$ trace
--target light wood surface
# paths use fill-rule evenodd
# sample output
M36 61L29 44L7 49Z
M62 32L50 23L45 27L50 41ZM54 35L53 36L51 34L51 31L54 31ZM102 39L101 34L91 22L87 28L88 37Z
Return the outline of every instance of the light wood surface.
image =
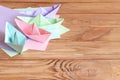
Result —
M63 4L59 12L57 13L61 15L61 17L65 18L65 22L63 23L66 27L70 28L71 31L63 35L61 39L55 40L50 41L50 42L46 51L44 52L29 50L20 55L18 55L12 58L8 57L1 49L0 52L0 80L120 80L120 0L0 0L0 5L3 5L12 8L30 7L49 6L53 4L59 3Z

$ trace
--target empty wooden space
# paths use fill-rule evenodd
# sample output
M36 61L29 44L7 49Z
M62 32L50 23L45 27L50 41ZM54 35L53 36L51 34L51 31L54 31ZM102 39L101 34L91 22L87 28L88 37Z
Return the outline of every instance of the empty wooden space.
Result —
M61 3L62 5L58 13L62 16L61 17L65 18L65 22L62 24L72 30L63 35L61 39L55 40L51 40L46 51L44 52L30 50L23 53L23 54L15 56L16 57L11 58L7 55L1 50L0 51L0 80L120 80L120 0L0 0L0 5L1 5L12 8L33 7L45 6L49 6L57 3Z

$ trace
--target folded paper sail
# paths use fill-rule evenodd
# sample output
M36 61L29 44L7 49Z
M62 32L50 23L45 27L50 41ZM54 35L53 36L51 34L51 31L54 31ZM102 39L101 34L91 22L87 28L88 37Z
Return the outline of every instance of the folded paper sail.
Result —
M33 24L29 24L20 20L16 19L15 18L16 23L21 31L29 38L40 42L44 42L49 38L50 34L50 32L44 30L37 27Z
M6 22L5 35L5 41L4 41L7 45L13 49L14 50L9 50L3 49L8 55L12 57L12 56L16 56L15 55L23 52L24 50L25 52L24 44L25 46L26 37L20 32L11 24L8 22Z
M53 39L60 38L60 35L64 34L64 33L69 31L69 29L63 26L62 23L64 20L63 18L46 18L43 16L41 15L36 16L35 18L29 17L18 16L19 19L23 21L31 24L35 24L36 26L45 30L51 33L50 39Z
M59 17L59 16L55 14L58 12L58 11L61 5L62 4L57 4L52 6L46 7L32 8L31 7L23 9L15 9L18 11L22 14L26 16L29 16L34 17L38 15L39 14L40 14L48 18Z
M5 43L19 53L23 52L24 51L23 48L25 44L26 38L22 33L15 28L14 29L14 25L13 27L9 22L6 23L5 36Z

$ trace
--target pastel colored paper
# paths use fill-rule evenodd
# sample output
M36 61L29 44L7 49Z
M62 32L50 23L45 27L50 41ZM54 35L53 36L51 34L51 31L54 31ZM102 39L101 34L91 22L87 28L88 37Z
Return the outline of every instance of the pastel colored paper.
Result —
M43 41L45 42L40 42L29 39L28 39L20 32L18 30L13 27L15 26L13 26L9 23L7 21L6 26L5 35L6 33L5 38L5 43L13 49L14 50L9 50L3 49L8 55L12 57L18 54L23 52L24 51L25 51L29 49L34 50L39 50L43 51L46 50L49 40L48 38L50 37L46 35L47 36L47 40ZM19 21L18 22L19 24ZM50 36L50 33L49 34Z
M12 50L12 48L11 48L6 44L4 43L5 33L5 28L6 22L10 22L11 24L15 26L16 25L14 19L17 17L15 16L20 16L20 13L18 11L12 10L12 9L1 6L0 7L0 19L1 17L0 22L0 48L9 49L7 50Z
M20 32L11 24L8 22L6 22L5 35L5 41L4 41L8 46L12 48L12 50L3 49L8 55L12 57L26 50L25 49L24 47L23 49L26 39L26 37Z
M19 9L15 9L18 11L22 14L26 16L29 16L34 17L38 15L39 14L40 14L48 18L52 18L55 17L53 18L58 17L60 16L55 14L58 12L58 11L61 5L62 4L57 4L52 6L46 7L32 8L31 7Z
M30 11L34 11L38 9L40 7L35 8L29 7L25 8L17 8L13 9L16 10L22 13L23 12L24 14L27 10L29 12Z
M12 26L9 22L6 23L5 36L5 43L19 53L20 53L24 51L23 48L25 44L26 38L22 33L15 28L14 28L13 24Z
M13 50L9 50L1 48L8 56L13 57L17 55L18 53L19 55L19 53Z
M33 41L35 40L28 39L26 42L25 46L23 46L27 49L34 50L45 51L48 45L49 41L49 39L43 42Z
M0 48L9 49L7 50L12 50L12 48L11 48L7 45L4 43L5 33L5 25L7 21L9 22L14 26L16 26L14 19L17 17L15 16L27 16L25 15L30 16L35 16L40 13L47 17L55 17L58 10L60 6L60 4L56 4L58 5L51 6L51 7L39 8L36 10L30 12L31 13L33 13L29 15L29 12L23 12L25 13L23 14L18 10L14 10L6 7L0 6L0 19L1 17L0 22L0 28L1 26L0 31Z
M33 24L29 24L20 20L16 19L16 21L15 19L16 23L21 31L29 38L40 42L44 42L49 38L50 34L50 32L44 30L37 27Z
M17 19L15 20L18 26L18 27L29 39L26 41L25 48L35 50L39 50L43 51L46 50L48 43L50 39L49 38L51 34L50 32L44 30L39 28L32 24L29 24L20 20Z
M56 39L61 37L61 35L69 31L70 30L62 25L62 24L64 20L63 18L59 18L60 15L57 15L57 13L61 5L62 4L58 4L51 6L47 7L43 7L33 8L32 7L17 9L12 9L2 6L0 6L0 18L1 16L0 23L0 48L7 54L11 57L15 56L15 55L23 53L24 51L31 50L45 51L47 48L48 44L51 39Z
M51 33L51 35L50 39L53 39L60 38L60 36L66 32L70 31L69 30L69 29L63 26L62 23L64 20L63 18L46 18L43 16L41 15L36 16L35 18L29 17L18 16L19 19L28 23L33 24L34 24L38 27L47 31Z

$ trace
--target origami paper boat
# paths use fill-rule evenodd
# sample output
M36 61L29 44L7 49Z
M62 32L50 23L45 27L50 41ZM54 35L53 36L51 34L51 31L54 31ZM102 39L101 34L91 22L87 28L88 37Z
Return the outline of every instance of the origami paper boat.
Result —
M40 42L44 42L49 38L50 34L50 32L44 30L37 27L33 24L29 24L20 20L16 19L15 18L16 23L21 31L29 38Z

